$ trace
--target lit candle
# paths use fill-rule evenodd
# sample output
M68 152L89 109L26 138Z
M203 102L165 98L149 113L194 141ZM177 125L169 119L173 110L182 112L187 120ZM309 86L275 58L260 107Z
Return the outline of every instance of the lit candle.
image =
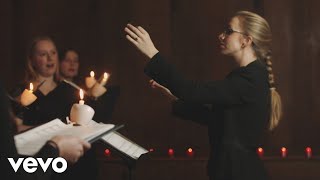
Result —
M283 147L281 149L281 157L283 158L287 157L287 148Z
M30 83L29 86L30 90L29 88L29 92L33 93L33 88L34 90L33 83Z
M95 112L93 108L88 105L84 104L85 101L83 100L84 96L84 92L81 88L79 92L80 98L79 103L75 103L71 108L70 113L70 120L74 123L78 124L79 125L89 125Z
M263 148L259 147L257 150L257 153L261 159L262 156L263 158L264 152Z
M174 157L174 151L171 147L170 149L169 147L168 152L169 157Z
M79 94L80 94L80 98L79 103L81 105L84 105L84 99L83 101L84 95L83 91L81 88Z
M194 156L194 152L192 148L188 148L186 153L187 153L188 158L189 157L193 157Z
M311 147L307 147L305 150L306 156L308 159L311 158L312 155L312 151Z
M150 148L149 151L150 152L154 152L155 151L154 148Z
M105 72L103 76L103 78L100 84L103 86L105 86L105 84L106 84L109 77L109 74Z
M93 87L93 86L96 82L96 80L94 76L95 76L95 75L94 71L91 71L90 73L90 77L86 77L85 81L86 83L87 88L89 88L89 89Z
M33 83L30 83L29 87L29 91L28 89L25 89L21 95L21 97L20 101L23 106L27 106L34 102L37 98L33 93Z
M112 152L108 149L105 149L105 155L108 157L110 157L111 153Z

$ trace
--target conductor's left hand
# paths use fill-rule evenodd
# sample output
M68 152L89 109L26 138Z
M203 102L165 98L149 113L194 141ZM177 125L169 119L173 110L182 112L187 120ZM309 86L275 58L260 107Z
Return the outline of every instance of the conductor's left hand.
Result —
M155 81L153 79L149 81L150 85L153 89L157 89L158 90L168 97L172 100L178 100L178 98L172 94L170 90L163 86L159 84Z
M140 26L136 27L128 23L124 30L127 34L126 37L133 45L137 47L137 49L149 58L151 59L153 56L159 52L154 45L147 31L146 31L141 27Z

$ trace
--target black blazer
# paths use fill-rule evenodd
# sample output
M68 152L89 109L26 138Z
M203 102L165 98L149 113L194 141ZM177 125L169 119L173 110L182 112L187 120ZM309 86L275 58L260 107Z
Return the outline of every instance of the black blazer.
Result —
M190 119L199 122L208 126L208 132L211 148L210 158L208 164L208 172L209 176L215 179L243 179L248 180L261 179L267 179L266 173L260 160L254 151L259 145L261 136L268 124L270 100L270 94L268 80L268 74L265 65L258 60L251 63L246 66L235 69L223 80L207 82L200 82L187 80L175 70L175 68L166 62L158 52L150 61L145 68L145 73L157 82L169 89L179 100L173 104L173 113L186 119Z

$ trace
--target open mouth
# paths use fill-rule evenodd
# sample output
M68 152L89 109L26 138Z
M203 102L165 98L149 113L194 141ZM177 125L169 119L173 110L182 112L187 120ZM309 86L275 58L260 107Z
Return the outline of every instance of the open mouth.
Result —
M46 67L48 68L52 68L56 65L54 64L47 64Z

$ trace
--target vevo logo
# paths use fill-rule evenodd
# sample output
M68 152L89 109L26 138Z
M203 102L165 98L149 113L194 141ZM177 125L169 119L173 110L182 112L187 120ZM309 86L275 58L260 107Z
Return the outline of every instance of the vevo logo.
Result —
M52 168L56 173L60 173L64 172L67 168L67 161L63 158L60 157L56 158L53 161L53 158L47 158L46 162L44 162L42 158L37 158L29 157L25 159L23 158L19 158L16 163L15 160L12 158L8 158L8 160L10 163L15 172L17 172L23 161L23 168L26 172L30 173L34 173L37 169L39 164L43 171L44 172L46 172L50 164L52 164ZM58 163L60 163L63 165L60 167L58 167Z

